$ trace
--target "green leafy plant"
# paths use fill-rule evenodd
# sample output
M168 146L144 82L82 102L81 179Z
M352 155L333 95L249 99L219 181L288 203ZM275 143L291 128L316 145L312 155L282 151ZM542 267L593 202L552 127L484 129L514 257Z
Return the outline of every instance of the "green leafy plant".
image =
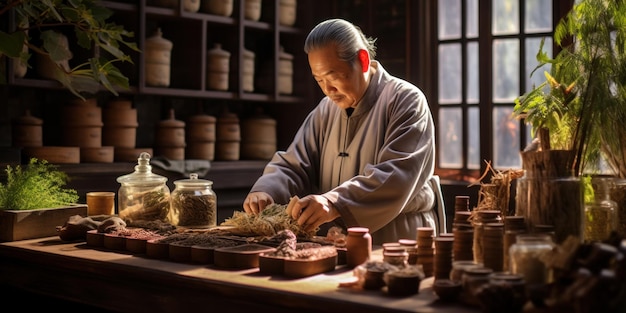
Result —
M538 68L548 64L552 67L546 78L546 82L518 98L514 110L514 117L525 118L535 132L544 127L549 133L550 146L575 151L575 157L573 167L575 176L597 171L603 159L615 174L622 178L626 178L626 128L624 124L626 117L626 1L613 1L581 0L576 2L572 9L559 23L555 29L554 41L560 49L557 55L553 58L548 57L541 47L537 57L539 63Z
M68 177L65 173L60 171L53 165L44 160L39 160L32 158L29 163L24 167L17 165L15 167L7 166L6 170L7 178L6 184L0 183L0 209L9 210L28 210L60 207L68 204L77 203L79 197L76 190L64 188L68 181Z
M132 62L131 58L122 50L123 46L139 52L136 43L127 40L135 35L131 32L126 31L123 27L107 21L112 16L112 11L102 6L95 0L0 0L0 18L5 19L10 14L15 14L16 28L12 31L0 31L0 55L3 54L26 65L31 57L30 52L49 58L55 66L53 70L55 79L77 96L84 99L81 93L95 93L102 86L117 96L116 87L129 88L129 81L113 63L120 62ZM94 52L92 57L68 71L60 63L68 59L73 53L59 42L60 29L73 31L79 46ZM38 30L40 42L30 37L31 30ZM27 51L23 50L24 45L28 47Z

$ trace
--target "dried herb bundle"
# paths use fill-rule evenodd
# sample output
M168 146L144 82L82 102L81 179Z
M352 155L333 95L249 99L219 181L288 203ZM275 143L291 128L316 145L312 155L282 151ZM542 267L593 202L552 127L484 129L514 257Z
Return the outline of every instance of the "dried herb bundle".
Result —
M249 235L268 236L272 236L284 230L289 230L296 234L298 237L309 238L316 234L316 230L308 233L298 225L296 220L286 213L287 205L271 204L266 207L261 213L254 215L239 211L235 211L232 217L226 219L221 225L226 226L232 226L236 228L238 232Z

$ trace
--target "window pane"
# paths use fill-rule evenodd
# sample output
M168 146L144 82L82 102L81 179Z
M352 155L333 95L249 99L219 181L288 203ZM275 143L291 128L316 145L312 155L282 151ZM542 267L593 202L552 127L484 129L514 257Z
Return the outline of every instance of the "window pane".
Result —
M439 39L443 40L448 39L453 39L461 37L461 5L460 0L439 0L438 6L439 8L438 16L439 20L438 23L439 23L438 27Z
M493 128L494 132L493 141L494 158L493 163L494 168L498 169L517 168L521 167L520 149L519 142L519 122L511 117L513 111L513 107L495 107L493 110Z
M466 36L469 38L474 38L478 37L478 0L466 0Z
M473 169L480 169L481 164L480 155L480 126L479 107L472 107L468 109L468 126L467 130L468 134L468 168Z
M467 93L467 103L475 104L479 102L479 62L478 55L479 51L477 42L469 42L467 45L467 79L466 83Z
M493 12L492 21L492 32L494 35L513 34L519 33L519 11L518 0L493 0L492 3Z
M439 47L439 100L440 104L461 103L461 80L462 82L461 71L462 66L461 57L461 45L456 43L454 44L441 44Z
M502 39L493 41L493 101L497 103L508 102L513 102L514 99L519 96L519 58L520 54L519 43L518 39Z
M440 140L438 145L439 149L440 163L440 167L455 168L463 167L462 160L462 113L461 108L442 108L439 112L439 136Z
M552 1L538 0L526 0L525 5L526 5L525 20L525 33L550 32L552 31Z
M526 81L525 92L529 91L536 86L540 85L545 79L544 71L550 72L550 64L543 65L541 68L535 70L538 64L536 56L541 43L542 38L526 38L526 57L525 72L527 80ZM549 37L545 39L543 50L548 56L552 56L552 38Z

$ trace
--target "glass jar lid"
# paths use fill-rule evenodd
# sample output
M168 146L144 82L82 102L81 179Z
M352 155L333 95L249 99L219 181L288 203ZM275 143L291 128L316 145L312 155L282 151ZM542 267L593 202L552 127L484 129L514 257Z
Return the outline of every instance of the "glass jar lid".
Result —
M174 183L177 187L186 188L204 189L209 188L212 186L213 182L209 180L201 179L198 178L198 174L196 173L191 173L189 179L182 179L174 181Z
M150 154L146 152L142 152L138 159L138 165L135 166L135 171L132 173L117 177L117 181L121 184L138 184L147 183L149 184L164 183L167 181L167 177L152 173L152 167L150 164Z

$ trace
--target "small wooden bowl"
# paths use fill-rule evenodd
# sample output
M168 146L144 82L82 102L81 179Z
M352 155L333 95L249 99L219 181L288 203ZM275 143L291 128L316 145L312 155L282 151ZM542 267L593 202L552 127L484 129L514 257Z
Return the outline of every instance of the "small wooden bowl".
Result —
M104 237L103 243L105 248L113 250L126 250L126 237L122 236L119 236L111 234L105 234Z
M448 279L438 279L433 282L432 288L434 292L438 297L441 301L448 302L452 302L457 301L462 291L462 285L460 282L456 282Z
M165 259L169 258L169 243L162 243L158 241L161 239L151 239L146 242L146 256L156 259Z
M245 244L232 247L218 248L214 250L214 265L221 267L228 268L245 269L259 267L259 255L262 253L275 251L275 248L263 245L255 244Z
M103 247L104 245L104 233L99 233L97 229L93 229L95 230L91 230L87 231L86 236L86 243L88 246L95 247Z

